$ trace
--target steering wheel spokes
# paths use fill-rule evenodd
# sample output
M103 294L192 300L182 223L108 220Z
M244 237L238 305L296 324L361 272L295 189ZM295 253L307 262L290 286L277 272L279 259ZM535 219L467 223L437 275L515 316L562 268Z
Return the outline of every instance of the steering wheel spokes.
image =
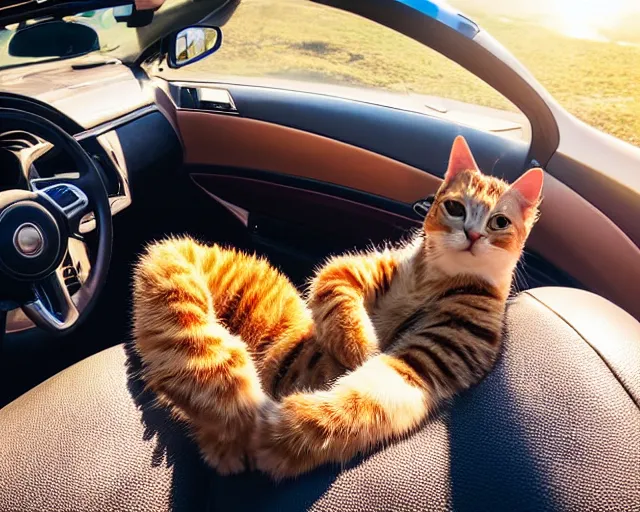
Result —
M74 162L74 175L31 180L31 190L16 189L0 191L0 281L7 284L0 291L0 298L17 301L28 318L41 328L56 334L68 332L89 312L105 282L111 254L112 230L110 205L105 187L93 160L73 137L51 122L29 112L0 108L0 126L29 133L68 154ZM80 231L82 219L92 211L96 221L97 245L90 272L76 295L77 307L66 285L63 263L68 254L70 238L84 239Z
M38 190L38 193L52 202L62 213L67 220L68 226L68 232L70 236L81 238L80 229L80 223L85 214L88 213L89 200L85 193L76 185L65 182L60 182Z
M69 293L62 274L62 269L58 268L47 277L33 284L34 301L25 303L22 307L24 314L38 326L49 331L63 331L73 325L79 317L79 312Z

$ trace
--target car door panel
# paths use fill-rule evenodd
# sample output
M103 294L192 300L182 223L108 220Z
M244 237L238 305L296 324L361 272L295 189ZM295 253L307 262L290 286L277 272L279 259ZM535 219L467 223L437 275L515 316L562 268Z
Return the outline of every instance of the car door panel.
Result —
M640 280L640 250L626 234L607 216L567 186L549 174L546 174L541 209L541 217L528 242L528 247L533 248L554 265L564 270L592 291L610 299L636 317L640 319L640 303L637 299L638 287Z
M288 184L283 183L282 177L271 173L260 173L258 178L245 176L240 173L217 174L192 172L191 179L212 198L227 208L248 231L254 248L287 269L294 281L303 282L313 267L318 264L329 254L337 254L349 250L363 249L372 244L381 244L388 240L398 240L410 230L419 228L420 220L410 207L385 200L386 206L370 204L376 202L374 197L361 193L356 197L345 198L338 186L325 186L321 192L313 181L301 179L289 180Z
M320 114L319 103L305 103L308 95L293 93L289 104L284 103L285 91L275 93L279 108L264 108L264 94L254 102L230 86L238 111L235 115L178 108L176 116L185 149L186 172L193 173L211 196L260 216L263 230L252 234L254 243L267 251L290 250L309 261L319 256L311 250L295 248L309 247L307 238L315 238L328 252L354 247L347 241L361 228L363 236L357 243L393 237L388 221L370 214L369 208L380 199L379 208L412 219L411 203L436 191L446 168L448 151L455 135L462 132L471 139L472 148L481 168L512 180L525 170L526 147L521 153L511 140L490 134L477 135L474 130L423 115L362 103L355 109L344 108L332 110L329 119ZM610 219L553 176L547 174L541 218L527 246L524 268L529 277L522 286L558 284L584 287L608 298L640 318L640 307L634 297L633 284L640 281L640 250ZM375 128L379 110L392 111L402 130L391 129L381 132ZM313 205L319 216L299 214L311 200L309 195L299 191L310 189L332 198ZM253 178L257 183L238 180L232 187L228 179L205 179L202 175L231 175ZM287 179L286 189L261 188L258 183ZM351 220L341 198L359 204L360 210ZM274 235L283 224L293 235L287 241ZM326 216L338 220L318 227L322 212L334 211ZM417 139L409 135L412 131L420 132L421 148L416 151ZM387 136L388 146L383 155L378 140ZM599 269L606 267L616 269L605 278ZM360 195L346 199L345 190ZM365 113L356 125L359 110ZM306 229L296 231L295 222ZM329 135L330 119L335 127ZM343 104L355 102L340 99ZM424 158L417 162L418 152Z
M407 203L411 203L436 191L441 180L426 172L367 150L308 132L279 125L230 115L219 115L203 112L179 111L178 122L185 148L185 163L192 164L262 170L322 181Z
M452 140L457 135L464 135L473 151L479 165L488 172L510 179L521 174L526 165L528 146L525 142L509 139L424 114L376 104L366 101L353 101L326 95L295 92L272 88L258 88L233 85L228 88L239 110L247 117L303 130L366 149L423 170L442 178L445 168L442 164L448 160ZM374 102L375 95L370 93Z
M480 167L492 174L512 181L527 168L528 145L524 142L486 132L421 113L375 104L376 94L370 93L371 100L350 100L329 95L316 94L266 87L253 87L230 84L219 84L230 93L237 110L244 119L252 119L319 135L382 155L442 178L445 170L453 138L457 135L465 136ZM182 83L180 88L198 89L217 86L197 83ZM173 97L180 98L180 90L176 90Z
M610 176L603 173L583 162L577 161L559 152L553 156L547 167L551 172L610 218L633 240L636 245L640 247L640 196L638 187L630 187ZM625 152L615 153L608 148L614 155L607 155L609 160L606 166L600 167L608 170L623 169L628 166L629 155L624 153L635 153L637 149L632 147L624 147ZM640 186L639 168L635 167L626 177L627 181L635 180ZM583 140L584 153L599 151L601 147L591 148L588 140ZM618 146L620 141L615 140L610 144Z
M363 239L375 239L379 241L400 235L408 229L419 227L421 222L417 215L406 205L406 212L398 213L369 204L369 200L356 200L344 197L337 191L329 193L316 191L311 182L298 182L295 186L279 183L276 176L264 174L258 179L235 174L204 174L192 173L191 177L196 184L209 193L252 213L269 214L284 218L289 218L291 222L306 225L313 229L334 232L339 230L344 232L343 238L360 243ZM398 210L403 206L399 203L393 206Z

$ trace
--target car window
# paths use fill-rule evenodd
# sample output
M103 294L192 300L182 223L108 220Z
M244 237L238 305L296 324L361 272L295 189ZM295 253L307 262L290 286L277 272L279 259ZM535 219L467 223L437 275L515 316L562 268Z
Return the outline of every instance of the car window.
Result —
M572 114L590 125L640 147L640 0L538 0L531 2L504 0L448 0L452 6L461 10L506 47L527 67L541 84Z
M504 97L477 77L433 50L399 33L361 17L323 5L295 0L243 0L227 23L223 25L223 44L220 50L208 58L178 70L163 69L163 77L171 79L195 78L240 83L263 83L276 86L280 83L285 87L353 97L360 100L376 102L417 111L515 138L530 140L530 128L526 118ZM362 88L379 93L387 94L368 94L360 92Z

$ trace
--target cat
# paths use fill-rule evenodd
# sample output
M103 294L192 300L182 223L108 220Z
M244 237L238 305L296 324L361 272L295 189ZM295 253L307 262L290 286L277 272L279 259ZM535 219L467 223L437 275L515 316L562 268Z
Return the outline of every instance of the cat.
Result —
M306 301L289 280L265 260L231 249L204 246L189 238L169 239L149 246L134 273L134 339L143 363L143 378L162 403L170 407L177 418L187 422L206 462L223 474L236 473L253 466L277 479L292 477L326 463L342 463L381 444L411 434L441 403L478 382L491 368L499 353L505 310L515 266L538 215L544 172L538 168L527 171L512 185L481 173L463 137L455 138L445 178L417 236L401 246L331 257L312 279Z

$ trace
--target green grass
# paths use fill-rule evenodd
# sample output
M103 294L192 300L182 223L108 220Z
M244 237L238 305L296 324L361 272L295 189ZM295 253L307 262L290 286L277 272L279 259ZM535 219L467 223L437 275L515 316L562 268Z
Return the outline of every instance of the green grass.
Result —
M633 144L640 146L640 47L588 41L566 37L536 24L529 20L514 20L510 23L501 22L495 17L484 16L469 10L469 14L517 57L568 111L586 122ZM620 39L640 44L640 19L636 18L638 32L633 36L629 33L619 34Z
M350 14L300 0L243 0L231 20L223 27L224 41L222 49L214 55L180 71L180 75L205 72L217 77L228 75L294 78L440 96L485 106L513 110L513 106L491 88L465 70L433 51L391 30ZM462 9L518 57L545 87L573 114L596 127L640 147L640 48L568 38L541 26L530 19L513 19L508 23L500 20L500 15L473 11L475 0L458 0L451 3Z

